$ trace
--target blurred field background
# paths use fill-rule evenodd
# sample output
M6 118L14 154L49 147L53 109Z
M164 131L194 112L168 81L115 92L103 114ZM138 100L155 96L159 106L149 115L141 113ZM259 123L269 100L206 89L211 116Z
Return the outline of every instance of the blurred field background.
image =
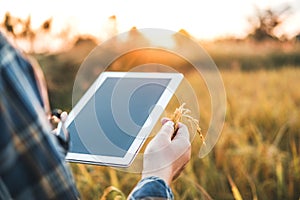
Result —
M300 55L300 45L294 42L257 44L256 43L232 42L210 44L207 50L215 62L219 64L227 95L227 108L226 119L220 139L211 153L203 159L198 159L198 153L201 143L197 135L192 144L193 148L192 159L183 174L172 186L176 199L209 199L205 193L214 199L234 199L229 179L234 182L243 199L298 199L300 194L300 92L299 88L300 82L300 65L299 61ZM72 164L74 175L79 189L84 199L99 199L105 192L106 188L113 186L120 189L126 197L139 179L139 175L119 171L111 168L76 164ZM67 53L56 55L36 55L45 72L48 83L52 107L61 107L67 110L71 110L72 81L79 63L74 63L78 57L69 55L76 55L71 49L71 54ZM200 124L203 130L207 130L211 115L210 110L210 98L205 86L197 89L197 96L202 109ZM187 72L186 77L192 85L200 79L196 74ZM282 65L275 62L277 59L281 61ZM177 106L173 105L169 113ZM111 188L107 190L116 191Z
M198 152L201 145L200 137L195 137L192 144L192 159L181 176L175 182L172 187L176 199L260 199L264 200L275 199L292 199L299 200L300 196L300 83L300 42L298 37L290 39L275 38L268 32L266 38L254 37L260 34L254 34L246 39L223 39L210 42L199 42L209 54L220 70L226 91L227 97L226 119L221 136L217 144L209 155L202 159L198 159ZM88 54L99 42L88 36L78 36L66 50L52 53L47 52L39 53L29 51L39 62L45 74L49 90L50 100L52 108L59 108L70 111L72 107L72 92L74 80L81 63ZM79 164L71 164L75 180L83 199L125 199L140 178L140 175L121 171L113 168ZM210 96L203 81L188 64L172 55L159 56L158 53L141 51L122 57L121 64L111 65L109 69L125 71L138 64L151 61L170 65L179 71L185 74L186 79L193 85L197 85L196 92L198 103L201 107L200 125L205 133L208 128L211 113ZM47 31L51 23L46 21L40 31ZM169 105L167 112L171 113L177 105ZM148 58L142 61L136 58L142 56ZM187 31L181 30L181 33L189 37ZM135 28L130 31L139 31Z

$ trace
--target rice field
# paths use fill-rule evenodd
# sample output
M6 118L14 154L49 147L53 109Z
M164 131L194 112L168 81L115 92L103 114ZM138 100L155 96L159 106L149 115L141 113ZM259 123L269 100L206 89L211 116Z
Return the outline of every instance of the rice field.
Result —
M191 160L182 174L171 186L176 199L223 199L250 199L255 200L284 199L299 200L300 196L300 90L299 45L290 44L259 44L232 43L207 46L208 51L220 69L226 92L226 117L221 136L212 151L205 157L201 159L197 156L202 142L197 135L192 142L192 156ZM83 199L125 199L140 178L140 173L131 173L113 168L79 164L70 164L73 171L75 181ZM81 47L68 54L52 55L37 55L47 79L52 107L58 107L69 111L71 107L72 84L78 66L84 57ZM189 71L184 74L190 84L198 86L194 88L200 110L200 125L205 136L208 129L211 115L212 115L210 97L204 82L194 71ZM173 100L165 114L169 116L179 104ZM195 112L193 103L187 102L186 107ZM156 62L168 60L165 56L161 56Z
M299 187L300 183L300 86L300 68L286 67L279 70L262 70L249 72L235 71L222 71L222 76L226 90L227 98L227 109L225 122L220 139L211 153L207 156L201 159L197 156L201 143L197 136L192 142L192 159L181 176L173 183L172 188L176 199L240 199L276 199L299 199L300 195ZM76 164L72 164L75 179L83 199L100 199L104 195L103 199L115 199L111 196L118 196L122 199L126 197L140 178L140 174L128 173L113 168ZM202 88L197 95L203 106L209 108L209 100L206 89ZM203 131L207 130L210 112L204 112L201 116L201 124ZM190 79L193 80L193 74Z

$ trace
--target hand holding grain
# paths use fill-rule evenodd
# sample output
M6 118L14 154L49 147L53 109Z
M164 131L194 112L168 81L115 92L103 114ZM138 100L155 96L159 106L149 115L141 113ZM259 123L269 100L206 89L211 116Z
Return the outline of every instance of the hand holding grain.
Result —
M171 139L174 133L174 122L169 119L165 118L162 121L163 126L156 136L152 140L148 145L145 151L144 158L144 166L143 170L142 177L143 178L151 176L156 176L163 179L166 183L170 185L172 181L177 178L186 165L190 159L191 155L191 144L189 140L189 133L187 127L183 124L179 122L177 132L173 139Z

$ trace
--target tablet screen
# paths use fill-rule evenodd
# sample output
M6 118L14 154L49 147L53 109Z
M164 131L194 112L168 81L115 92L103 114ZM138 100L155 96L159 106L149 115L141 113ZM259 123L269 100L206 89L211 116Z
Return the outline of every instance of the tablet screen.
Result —
M100 155L101 156L106 156L123 157L126 153L140 131L145 125L145 123L153 108L159 100L163 93L166 89L171 79L169 78L144 78L108 77L103 82L99 88L97 88L95 92L82 109L76 113L74 119L67 128L71 135L70 152L74 153Z

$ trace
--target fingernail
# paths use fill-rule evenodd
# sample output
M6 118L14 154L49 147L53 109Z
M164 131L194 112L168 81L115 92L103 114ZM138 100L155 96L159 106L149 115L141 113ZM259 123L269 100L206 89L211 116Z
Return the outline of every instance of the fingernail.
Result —
M64 121L65 121L68 115L67 112L62 112L61 115L61 120Z
M174 122L172 121L167 121L165 124L165 125L174 126Z

